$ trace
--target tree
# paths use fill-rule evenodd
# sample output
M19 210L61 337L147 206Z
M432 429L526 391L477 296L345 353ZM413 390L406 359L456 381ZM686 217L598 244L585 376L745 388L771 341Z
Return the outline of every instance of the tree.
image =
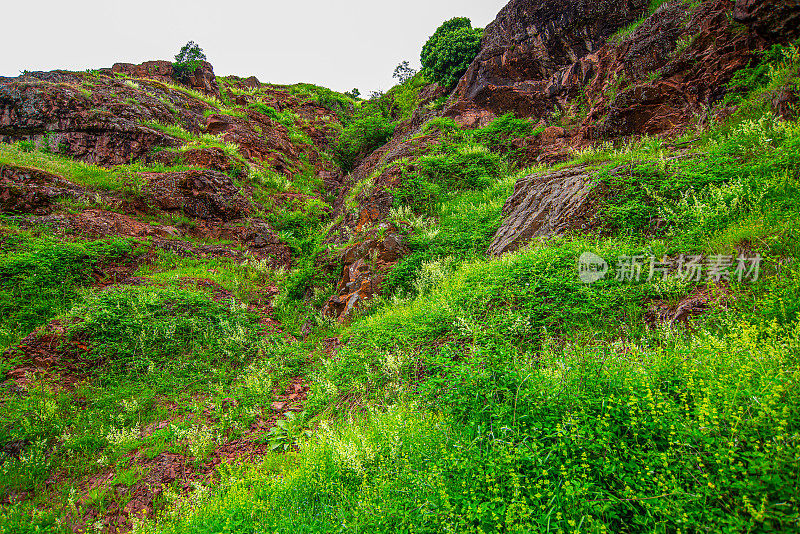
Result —
M204 61L207 59L202 49L194 41L190 41L183 46L175 57L175 62L180 64L196 61Z
M190 41L183 46L175 57L175 61L173 65L174 78L180 80L193 73L200 67L202 61L208 60L202 49L194 41Z
M393 75L393 78L398 79L400 84L403 84L412 78L417 74L416 70L410 67L409 61L404 61L395 68Z
M361 94L359 89L355 88L349 92L345 92L344 94L354 99L359 99Z
M472 28L470 19L461 17L451 19L443 23L429 39L422 49L421 60L424 75L429 79L448 89L454 87L479 52L483 30Z

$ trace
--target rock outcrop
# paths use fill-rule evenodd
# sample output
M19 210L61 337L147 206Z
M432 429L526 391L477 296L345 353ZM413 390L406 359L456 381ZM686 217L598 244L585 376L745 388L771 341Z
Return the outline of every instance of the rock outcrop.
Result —
M486 27L481 51L460 81L455 91L455 104L446 109L446 114L460 118L460 122L470 125L484 124L497 115L512 111L521 117L542 116L553 109L553 89L552 78L560 71L601 48L616 31L641 17L650 3L646 0L628 0L617 2L610 0L549 0L542 2L530 0L513 0L503 8L494 21ZM577 81L584 82L595 73L587 71L571 74Z
M199 219L216 219L223 222L246 217L251 209L250 203L233 183L230 177L222 173L209 170L163 173L142 173L148 184L146 193L150 200L149 204L167 212L174 211Z
M337 287L337 292L326 304L322 311L323 315L343 322L349 320L355 310L380 293L386 273L409 251L403 242L403 237L388 225L384 224L382 229L388 233L383 238L375 237L366 239L349 247L342 252L338 263L345 265L342 277Z
M799 35L800 5L796 0L739 0L734 7L729 0L707 0L695 6L678 0L668 2L625 32L614 33L646 13L648 2L597 3L557 0L535 3L528 0L512 0L487 28L481 51L456 88L444 113L466 126L483 126L498 116L510 112L537 120L542 126L558 126L565 130L545 143L541 137L520 140L516 147L528 155L527 161L558 161L569 149L591 144L603 139L636 135L678 135L690 125L709 119L707 111L726 97L728 83L736 71L746 66L773 41L785 42Z
M58 176L38 170L11 166L0 166L0 213L17 214L27 213L39 215L43 215L51 212L55 203L62 199L80 200L89 194L86 190Z
M184 143L148 125L152 123L172 124L178 122L199 133L206 104L178 91L172 91L158 82L139 82L85 74L56 72L52 73L32 73L0 85L0 143L27 140L82 161L103 165L116 165L147 157L154 147L177 147Z
M118 64L112 69L81 73L60 71L27 73L17 78L0 78L0 144L24 140L85 162L101 165L117 165L138 161L205 166L225 172L239 166L238 172L245 171L240 163L209 147L183 150L178 154L161 150L183 147L187 142L180 134L170 135L162 125L177 127L194 136L205 133L220 136L225 142L238 144L245 160L269 167L279 173L291 175L299 171L305 160L319 172L337 173L337 169L330 159L321 156L320 151L330 152L337 136L336 119L328 109L315 102L292 95L290 91L282 88L266 88L258 95L240 95L236 97L237 111L230 110L212 100L196 98L193 94L174 88L169 62L155 61L138 65ZM295 142L297 132L291 132L276 119L251 108L254 103L261 109L270 107L277 111L290 110L301 119L296 126L312 142ZM198 71L197 89L207 93L219 95L212 67L204 63ZM250 90L257 80L249 79L237 83L236 87Z
M733 17L736 21L747 25L764 37L774 39L785 42L800 37L800 2L796 0L737 0L733 12Z
M110 69L104 69L100 72L109 72L113 74L122 74L141 79L149 78L174 83L181 83L190 88L198 90L207 94L219 96L219 89L212 65L206 61L202 61L194 72L189 73L179 78L177 77L172 63L168 61L158 60L154 61L148 61L141 64L117 63Z
M488 251L491 255L498 255L515 250L535 238L562 234L570 230L591 230L596 223L598 214L598 202L602 197L604 187L598 183L596 166L580 165L555 171L547 171L522 178L515 185L514 193L507 201L503 209L503 223L496 233Z

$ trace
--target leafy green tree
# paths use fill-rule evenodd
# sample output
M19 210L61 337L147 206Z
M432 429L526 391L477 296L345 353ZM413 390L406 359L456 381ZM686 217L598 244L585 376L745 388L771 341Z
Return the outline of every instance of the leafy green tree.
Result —
M180 80L193 73L200 67L202 61L206 61L207 58L202 49L194 41L190 41L183 46L175 57L175 61L173 64L173 69L175 78Z
M459 17L444 22L429 39L422 49L421 58L424 73L427 78L447 88L453 88L479 52L483 29L472 29L470 18Z

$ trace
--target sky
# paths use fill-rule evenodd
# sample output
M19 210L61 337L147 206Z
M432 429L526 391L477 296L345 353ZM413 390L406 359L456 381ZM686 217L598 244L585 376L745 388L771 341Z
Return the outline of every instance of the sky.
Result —
M364 96L373 90L387 90L393 85L392 74L396 65L405 59L418 69L420 51L427 39L443 21L456 16L467 16L475 27L485 27L509 0L405 0L386 2L376 0L306 1L178 0L85 0L63 1L46 0L37 2L8 2L3 8L4 23L0 38L0 76L17 76L23 70L85 70L112 66L116 62L138 63L154 59L171 60L186 41L193 40L203 48L217 75L257 76L260 81L274 83L312 82L340 91L358 88Z

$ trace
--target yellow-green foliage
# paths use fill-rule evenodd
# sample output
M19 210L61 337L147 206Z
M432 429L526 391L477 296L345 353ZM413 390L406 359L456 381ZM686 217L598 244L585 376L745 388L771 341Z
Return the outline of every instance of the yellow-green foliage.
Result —
M740 76L754 81L731 120L690 133L680 154L668 140L650 138L578 151L567 165L583 165L607 193L599 199L598 230L540 239L500 258L485 255L518 179L553 167L517 168L512 139L537 134L530 122L505 115L484 129L465 131L444 117L430 121L423 132L439 139L427 152L392 162L352 187L345 209L388 168L402 177L390 215L411 251L384 277L384 295L363 304L346 325L318 315L340 276L335 250L325 239L340 220L326 221L326 205L316 197L322 187L308 160L295 176L285 178L251 165L255 199L269 207L273 191L303 192L265 216L293 251L294 269L271 269L265 261L194 258L160 254L138 271L151 285L71 292L57 310L34 314L40 323L57 312L69 327L67 340L91 340L91 356L105 363L72 393L62 393L43 377L34 377L25 396L0 389L0 443L26 441L24 453L0 463L0 491L38 495L22 504L0 505L0 532L61 531L83 506L124 508L116 490L101 486L80 497L78 481L37 492L52 473L109 471L118 489L131 486L146 476L127 461L132 453L151 459L166 451L185 455L199 467L222 441L241 438L257 417L268 418L273 395L289 377L304 376L312 386L303 411L253 438L275 449L257 462L222 463L213 486L194 484L189 496L165 487L158 519L136 524L141 533L364 532L517 532L588 533L795 532L800 521L800 234L800 127L768 113L767 92L796 82L797 49L784 46ZM676 277L637 283L610 276L589 286L578 278L577 258L590 250L613 262L621 255L663 256L695 253L762 254L760 280L697 283ZM88 243L60 247L38 240L28 251L9 250L0 263L14 279L1 290L32 289L12 296L37 304L36 284L51 292L58 277L85 279ZM380 97L365 104L343 133L340 157L361 155L391 134L393 112ZM271 303L284 331L308 336L265 335L247 305L262 306L271 284L281 287ZM651 310L676 310L687 296L708 296L708 310L684 324L663 322ZM13 157L43 166L71 166L52 154L29 154L21 144ZM299 130L299 117L256 103L251 106ZM190 281L209 278L233 294L220 300ZM189 142L219 143L172 126L156 126ZM311 85L291 89L299 98L322 99L332 96ZM172 422L147 436L141 430L168 417ZM60 516L45 500L67 504ZM72 174L103 172L77 165ZM164 401L181 408L166 414ZM332 335L344 342L331 351Z
M437 383L433 413L408 404L372 411L367 417L318 428L294 466L275 476L274 459L262 467L237 469L225 477L217 493L194 509L183 508L167 524L146 526L144 532L216 532L228 526L234 532L246 532L257 526L274 532L301 524L310 532L328 532L328 524L342 525L348 531L392 532L403 531L505 532L560 531L619 532L628 530L686 532L712 524L720 531L792 530L799 513L797 472L792 468L800 451L798 432L800 323L787 326L732 324L723 335L701 334L688 341L666 335L657 347L634 343L562 345L556 341L539 353L497 353L488 362L478 353L463 353L455 346L444 346L433 372L449 379Z
M0 165L15 166L39 170L59 176L89 188L103 190L118 190L124 187L119 175L112 170L92 164L88 164L55 154L38 150L32 150L27 146L20 143L10 144L0 144Z

